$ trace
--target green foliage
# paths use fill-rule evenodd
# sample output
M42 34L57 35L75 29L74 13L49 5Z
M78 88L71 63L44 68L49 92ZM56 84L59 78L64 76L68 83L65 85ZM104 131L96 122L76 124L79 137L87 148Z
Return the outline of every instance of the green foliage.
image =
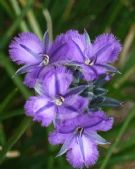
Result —
M123 46L123 51L116 65L118 67L122 74L115 77L108 85L109 95L126 103L121 108L112 110L108 109L106 111L115 117L115 126L110 132L103 134L106 139L112 142L111 146L106 149L102 148L100 150L101 155L99 160L93 168L100 169L114 168L117 165L121 165L124 169L125 164L135 160L135 134L134 130L135 126L135 79L134 75L135 71L135 43L134 39L135 35L135 4L134 0L84 0L36 0L5 0L0 0L0 51L0 94L0 146L0 169L41 169L45 168L50 169L64 169L71 169L71 168L63 157L55 158L55 156L58 151L58 147L52 146L48 144L47 133L51 131L51 126L49 129L43 128L37 123L32 124L31 120L29 118L25 117L23 107L25 100L31 95L31 91L24 87L21 77L13 77L14 73L17 68L10 60L8 56L8 45L13 37L13 36L22 31L31 31L37 34L41 37L48 25L50 35L53 31L54 38L59 33L73 28L77 29L82 33L85 27L93 41L95 36L105 31L112 32L120 39ZM14 158L13 155L17 152Z

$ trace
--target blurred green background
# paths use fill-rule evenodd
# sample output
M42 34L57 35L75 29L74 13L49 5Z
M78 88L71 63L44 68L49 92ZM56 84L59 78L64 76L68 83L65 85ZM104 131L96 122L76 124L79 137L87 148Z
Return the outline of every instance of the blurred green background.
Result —
M122 74L116 75L106 86L109 90L109 95L124 102L123 106L117 109L106 109L107 113L115 117L115 123L113 129L106 133L101 133L101 135L111 142L111 145L104 147L99 147L100 157L96 165L90 168L97 169L135 169L135 75L135 0L0 0L0 169L64 169L71 169L72 167L66 162L65 157L54 158L60 147L48 145L47 133L52 130L51 127L49 129L43 128L37 123L33 124L29 118L25 117L23 107L25 101L33 92L26 88L22 83L23 75L13 79L13 76L18 67L9 59L8 52L8 46L12 38L22 31L31 31L42 37L47 27L52 38L56 36L56 35L69 29L77 29L82 33L85 27L92 40L98 35L104 32L111 32L115 34L121 42L123 46L123 49L118 61L115 65L118 67Z

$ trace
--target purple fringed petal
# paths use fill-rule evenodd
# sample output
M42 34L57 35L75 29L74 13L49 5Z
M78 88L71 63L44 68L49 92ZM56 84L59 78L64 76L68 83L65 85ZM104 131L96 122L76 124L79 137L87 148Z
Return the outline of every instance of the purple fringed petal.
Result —
M90 129L85 129L84 134L84 135L90 139L90 140L96 144L104 145L107 144L111 144L102 137L94 131L88 130Z
M56 81L54 69L53 70L48 72L44 79L43 83L44 89L45 90L47 91L49 96L54 97L56 96L56 91L57 93L56 88L56 84L55 86L56 82L55 79Z
M74 141L75 135L76 134L71 134L65 141L61 148L56 157L60 156L64 154L70 149L70 144L71 146L73 139Z
M82 136L82 141L84 154L83 156L82 151L79 144L80 144L77 139L76 137L70 146L69 149L72 149L68 151L66 157L68 162L75 168L80 168L87 167L91 166L95 164L98 158L98 153L97 146L86 137L84 136Z
M59 133L56 131L53 132L49 134L49 138L47 139L49 139L49 143L53 145L60 144L64 144L64 143L67 138L69 138L70 134L63 134Z
M75 95L71 95L73 96L70 96L67 98L65 100L66 105L71 105L75 108L78 109L78 113L80 111L81 112L85 110L83 109L87 109L89 100L87 99L89 98L85 98L81 96Z
M54 42L51 47L48 53L48 54L50 57L50 62L53 63L57 64L55 63L59 64L61 62L66 63L63 61L66 61L68 59L66 53L67 50L66 46L66 42L62 42L60 43Z
M45 77L43 81L43 86L45 91L47 91L50 96L54 97L58 95L64 95L72 81L73 77L72 78L72 73L64 67L56 67L58 68L54 68L47 72Z
M100 75L105 74L108 72L112 72L114 73L119 72L116 68L110 65L105 64L107 65L101 64L102 65L98 64L95 64L97 65L89 66L83 65L81 66L81 70L85 80L90 81L92 81L98 78Z
M41 60L41 55L42 57L41 53L43 53L44 49L43 44L40 40L35 34L27 32L26 32L19 34L19 36L14 38L14 39L11 43L9 47L9 52L10 56L13 61L18 63L19 64L35 64L40 62ZM35 55L32 54L31 52L27 50L28 49L30 49ZM27 48L26 50L24 47L26 47ZM25 46L23 47L21 46ZM36 58L35 56L36 55Z
M73 120L68 120L63 122L57 126L58 131L62 133L68 133L73 132L76 128L81 127L85 129L89 129L91 131L107 131L111 129L113 124L113 118L109 117L108 117L103 113L105 112L99 111L95 112L94 112L87 114L81 115L77 117L72 119Z
M74 118L73 117L71 121L71 119L63 121L57 125L57 128L58 132L65 134L73 132L77 129L76 128L80 126L81 128L80 124L80 120L79 120L81 116L81 120L83 120L82 115L81 115L79 116L78 116ZM85 123L84 120L83 123Z
M53 51L58 46L60 46L60 44L64 44L65 42L65 44L58 54L57 53L53 59L52 57L53 61L56 61L58 59L64 59L64 60L66 59L70 61L74 61L74 60L78 61L82 61L82 55L78 49L77 48L74 42L76 42L76 43L82 51L84 50L85 40L85 39L84 35L79 34L79 32L75 30L71 30L67 31L67 32L60 35L56 37L56 41L55 39L53 46L51 50Z
M42 69L39 67L35 67L35 69L29 72L25 75L24 84L30 88L33 88L35 86L36 82L38 79L39 71Z
M98 77L98 73L96 68L94 66L90 66L82 65L81 68L81 70L85 80L90 81L94 80Z
M108 47L100 54L99 55L97 61L99 63L110 63L114 62L117 58L121 50L121 45L118 40L117 40L113 34L103 34L99 36L98 36L95 40L93 44L94 53L96 53L103 48L108 45L110 46Z
M43 126L48 126L55 118L55 108L52 104L52 103L49 102L48 98L47 98L44 96L32 96L34 97L30 97L28 101L26 102L25 107L25 111L27 116L32 116L34 121L38 121L41 122L42 127Z
M78 109L75 108L75 107L71 105L72 106L68 105L64 105L66 106L62 106L58 107L57 117L58 121L63 122L61 121L67 120L71 120L76 117L78 116Z
M101 111L97 111L97 112L90 113L89 116L90 116L89 119L91 121L85 121L87 122L84 124L82 124L91 130L96 131L107 131L111 129L113 124L113 117L108 117L105 113Z
M41 85L44 78L49 70L51 71L52 67L51 66L43 67L39 66L35 66L35 68L34 69L30 71L25 75L24 84L30 88L34 88L37 81L38 82L39 82Z
M57 118L60 120L70 120L76 117L80 114L86 109L87 109L88 105L88 101L89 102L87 98L82 97L82 96L73 95L69 97L65 99L65 100L62 106L58 107L58 113Z

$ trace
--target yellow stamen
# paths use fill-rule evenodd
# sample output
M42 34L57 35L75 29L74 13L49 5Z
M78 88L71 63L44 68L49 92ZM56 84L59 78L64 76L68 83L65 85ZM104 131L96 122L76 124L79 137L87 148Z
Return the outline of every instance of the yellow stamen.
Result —
M61 106L62 105L64 101L64 97L61 96L55 100L55 104L58 106Z
M49 63L49 56L45 54L43 57L44 57L44 59L42 63L44 64L42 65L48 65Z
M93 66L94 65L94 61L93 61L88 58L85 60L85 64L89 66Z

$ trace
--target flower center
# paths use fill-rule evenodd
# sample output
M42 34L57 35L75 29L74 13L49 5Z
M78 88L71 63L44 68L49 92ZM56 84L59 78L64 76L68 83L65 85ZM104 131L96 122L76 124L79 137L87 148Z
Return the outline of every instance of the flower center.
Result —
M44 56L43 54L44 59L42 63L44 64L42 65L48 65L49 63L49 56L45 54Z
M77 134L81 134L81 136L84 130L84 128L80 127L79 126L76 130Z
M90 60L88 57L85 61L85 64L89 66L93 66L94 64L94 60Z
M55 104L58 106L61 106L62 105L64 101L64 97L61 96L55 100Z

